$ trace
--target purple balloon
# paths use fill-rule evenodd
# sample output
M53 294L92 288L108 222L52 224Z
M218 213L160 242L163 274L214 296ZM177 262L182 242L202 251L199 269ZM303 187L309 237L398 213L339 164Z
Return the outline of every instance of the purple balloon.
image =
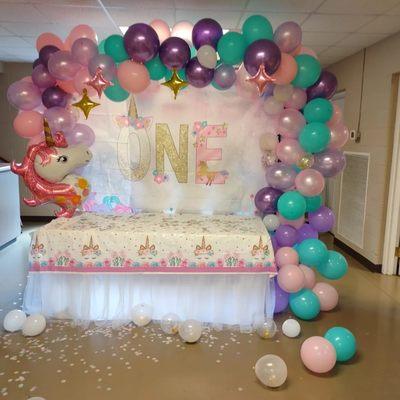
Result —
M98 54L90 60L88 65L88 69L91 75L94 76L96 72L98 67L102 69L102 73L105 78L110 81L114 79L116 74L116 68L114 60L109 56L105 54Z
M73 59L82 65L87 66L89 62L92 58L98 54L98 48L96 44L91 39L87 38L80 38L75 40L71 48L71 52Z
M84 124L77 123L72 129L65 134L68 144L71 145L84 144L89 147L94 143L95 139L95 134L93 130L88 126Z
M30 82L21 80L11 84L8 88L7 93L7 98L10 104L14 106L15 108L27 111L27 110L31 110L37 107L41 104L41 93L37 86Z
M335 149L328 149L325 151L314 155L314 161L313 168L320 172L323 176L328 178L333 177L340 173L345 167L346 163L346 159L342 151Z
M38 64L34 69L32 72L32 80L34 84L40 88L47 88L52 86L56 84L56 80L49 72L46 67L42 64Z
M42 64L41 60L38 58L32 63L32 67L33 69L37 66Z
M130 26L126 32L124 36L124 44L126 52L128 53L132 60L141 63L147 62L156 56L160 46L160 42L158 36L156 32L151 26L144 23L137 23Z
M321 206L317 211L308 213L308 219L311 226L317 231L322 233L330 231L333 227L335 223L335 218L334 214L331 209L325 206Z
M172 69L174 68L178 70L182 68L187 64L190 59L190 48L186 41L180 38L176 37L170 37L165 40L161 45L159 51L159 56L163 64L167 66L167 68Z
M57 86L53 86L48 88L42 93L42 101L43 105L47 108L56 107L65 107L67 103L67 93Z
M282 191L271 187L264 187L257 192L254 199L256 207L262 215L267 214L275 213L277 210L277 203L279 198L283 193Z
M61 107L53 107L48 109L44 111L44 116L47 120L51 130L54 132L59 131L66 132L72 130L76 122L74 118L73 114L66 109Z
M302 32L301 28L297 23L292 21L287 21L289 22L285 22L278 26L274 33L274 41L278 46L282 52L289 53L293 52L301 43L302 39Z
M297 231L298 238L297 241L299 243L307 239L318 239L318 233L310 224L306 223L305 222Z
M64 81L65 80L71 80L81 68L81 65L75 61L72 57L71 53L68 51L59 51L50 56L48 63L48 69L51 75L55 77L56 79Z
M329 99L333 96L336 91L337 87L337 79L335 75L327 70L323 70L320 76L316 82L311 86L307 90L307 95L308 101L312 100L312 99L320 97L324 98Z
M266 178L267 182L271 187L282 190L288 189L293 186L294 186L294 182L297 174L295 170L291 167L283 163L276 163L266 168Z
M292 247L297 242L298 238L297 229L289 225L280 225L277 230L276 229L275 235L277 242L280 247Z
M270 236L272 247L273 247L273 251L276 252L280 247L275 236L276 235L272 235Z
M217 44L219 40L223 35L223 31L221 25L216 21L210 18L205 18L198 21L194 26L192 32L192 42L196 49L198 49L202 46L207 44L217 49Z
M186 74L188 82L193 86L198 88L202 88L206 86L213 81L214 73L214 69L210 69L205 67L201 65L196 57L193 57L188 63L186 67Z
M245 54L244 61L244 65L247 71L251 75L255 75L258 71L261 64L263 64L267 73L271 75L277 70L280 64L281 60L281 53L279 48L273 41L266 39L261 39L254 42L247 47Z
M235 83L236 79L236 72L233 66L224 64L222 64L216 68L214 75L214 82L222 89L229 89Z
M282 289L280 287L275 277L274 281L275 289L275 304L274 313L279 313L283 311L288 307L289 301L289 293L286 292Z
M61 50L57 47L53 45L47 45L40 49L39 54L39 59L41 63L47 67L50 56L55 53Z

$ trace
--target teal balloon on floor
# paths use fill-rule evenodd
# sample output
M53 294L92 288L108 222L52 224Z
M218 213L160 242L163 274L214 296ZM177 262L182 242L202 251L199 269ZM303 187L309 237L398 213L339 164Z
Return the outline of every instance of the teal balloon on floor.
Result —
M330 141L330 131L326 124L319 122L312 122L305 125L301 131L299 137L299 142L301 146L306 152L311 153L318 153L324 151L328 145Z
M303 111L304 116L307 122L319 122L324 123L330 120L332 116L333 112L333 107L330 101L323 98L315 98L306 104Z
M114 85L113 86L109 86L104 92L107 98L115 102L121 102L125 100L129 97L129 92L128 92L121 87L117 79L113 79L112 81Z
M304 215L306 208L306 202L303 196L299 192L295 191L289 191L282 194L279 198L277 205L278 210L281 215L285 218L290 220L294 220L299 218Z
M315 196L309 197L305 196L306 206L306 212L314 212L318 210L322 205L322 196L320 195Z
M338 361L344 362L349 360L355 355L357 346L355 337L350 330L343 327L333 327L326 332L324 336L334 347L336 351Z
M348 264L344 256L338 252L333 250L328 250L328 258L322 263L317 266L318 271L323 277L328 279L335 280L342 278L347 272L348 268Z
M166 74L168 70L166 66L162 63L159 57L160 56L157 56L144 64L149 72L150 78L152 80L159 80L165 77ZM172 72L171 75L172 77Z
M314 84L318 79L320 75L321 71L321 66L318 60L310 55L305 54L301 54L294 57L298 67L297 73L292 83L293 86L298 87L305 89Z
M310 267L314 267L318 266L327 261L328 257L328 251L326 246L323 242L318 239L314 239L310 238L311 239L306 239L302 241L299 245L297 250L299 255L300 263L306 265Z
M312 290L308 289L303 289L296 293L291 293L289 297L289 303L291 311L295 314L295 316L304 320L310 320L315 318L319 314L320 310L320 303L318 298L316 294Z

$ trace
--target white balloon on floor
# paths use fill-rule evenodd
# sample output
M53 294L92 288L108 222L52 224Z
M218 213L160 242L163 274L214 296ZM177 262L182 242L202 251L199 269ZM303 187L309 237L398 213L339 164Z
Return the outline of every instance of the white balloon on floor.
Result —
M11 332L15 332L21 330L23 325L26 320L26 315L23 311L16 309L14 309L7 313L5 317L3 322L3 326L5 330Z
M292 338L296 337L300 334L301 330L301 327L298 321L294 319L286 319L282 325L282 330L283 334L290 338Z
M152 319L152 315L153 311L151 306L143 303L135 306L132 311L132 319L135 324L140 327L146 326L146 325L150 323Z
M258 379L265 385L269 387L275 388L280 386L286 381L287 377L287 368L286 364L283 359L278 356L271 354L267 354L259 359L256 363L255 368L255 373Z
M179 326L179 334L182 339L186 342L191 343L197 342L200 338L202 333L202 327L200 322L196 320L192 319L190 319L183 321Z
M26 320L22 328L22 334L25 336L34 336L38 335L44 331L46 327L46 321L45 317L41 314L32 314L26 318Z
M160 326L163 332L170 335L178 333L180 319L178 315L173 313L169 313L165 315L164 315L160 323Z

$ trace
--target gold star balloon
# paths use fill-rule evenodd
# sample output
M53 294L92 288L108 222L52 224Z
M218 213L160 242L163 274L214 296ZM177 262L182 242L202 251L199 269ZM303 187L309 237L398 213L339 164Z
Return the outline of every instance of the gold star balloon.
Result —
M188 82L185 81L178 76L176 69L173 69L173 72L171 79L161 84L171 89L174 94L174 98L175 100L179 91L188 86Z
M104 90L111 86L113 86L113 83L106 79L102 73L102 69L101 67L97 67L96 72L92 79L87 83L87 85L92 87L95 89L98 94L99 98L100 98Z
M72 106L79 108L83 113L84 114L86 119L88 119L88 117L92 109L100 105L100 104L95 102L90 99L87 93L87 89L83 89L83 95L80 101L72 104Z
M246 78L246 80L253 83L257 86L259 93L260 97L263 94L267 85L276 81L276 79L267 74L265 70L265 65L261 64L256 74L253 76Z

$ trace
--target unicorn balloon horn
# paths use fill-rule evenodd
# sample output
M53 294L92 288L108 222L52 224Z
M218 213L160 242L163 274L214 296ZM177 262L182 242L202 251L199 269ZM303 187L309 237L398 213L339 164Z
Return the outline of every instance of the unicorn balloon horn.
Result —
M55 142L51 133L51 131L48 122L46 118L44 118L44 129L45 141L48 147L51 147L55 146Z

